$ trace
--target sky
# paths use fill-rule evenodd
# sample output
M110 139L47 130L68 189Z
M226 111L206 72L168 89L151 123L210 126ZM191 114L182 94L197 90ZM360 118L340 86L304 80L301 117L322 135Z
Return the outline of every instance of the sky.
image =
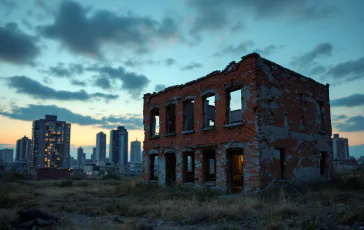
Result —
M72 123L71 140L71 155L76 156L78 146L82 146L89 157L96 142L96 134L101 131L107 134L108 144L110 130L120 125L125 126L129 132L129 141L144 139L142 119L143 107L143 94L156 92L170 86L184 83L206 75L211 72L224 69L231 61L239 61L242 56L254 52L278 64L325 84L330 83L331 112L333 132L349 139L349 144L357 156L364 154L364 30L362 14L364 7L364 0L294 0L152 0L119 1L113 0L98 1L94 0L65 1L61 0L0 0L0 148L14 148L16 141L25 135L31 137L32 120L43 118L45 114L56 114L58 119Z

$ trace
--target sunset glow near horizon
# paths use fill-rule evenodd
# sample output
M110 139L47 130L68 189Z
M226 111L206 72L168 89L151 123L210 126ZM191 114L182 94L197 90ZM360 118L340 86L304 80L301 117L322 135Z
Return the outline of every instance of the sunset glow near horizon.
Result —
M204 76L212 71L224 69L231 61L239 61L242 56L257 51L262 57L324 84L330 83L331 116L333 133L349 139L349 146L364 145L364 47L362 17L364 2L351 0L345 2L338 0L317 2L313 0L301 1L282 0L276 1L259 0L255 1L242 0L210 1L203 0L109 1L86 0L70 1L56 0L51 2L41 0L23 1L0 1L0 60L0 148L15 148L16 141L25 135L31 139L32 120L43 119L46 114L56 114L59 120L71 123L71 156L76 156L78 147L84 147L88 159L96 142L96 134L101 131L107 134L107 145L109 141L110 130L124 125L129 131L129 142L137 139L143 143L144 136L142 115L143 111L143 94L155 92L167 87L184 83Z

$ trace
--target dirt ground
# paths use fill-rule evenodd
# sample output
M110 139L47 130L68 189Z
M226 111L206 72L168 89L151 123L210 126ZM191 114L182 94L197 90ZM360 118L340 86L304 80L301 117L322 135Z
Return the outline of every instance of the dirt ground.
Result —
M95 179L76 178L62 181L29 181L10 176L3 177L0 183L0 229L12 229L18 216L16 212L24 208L35 208L58 217L60 221L51 227L45 229L172 229L297 229L364 229L364 171L352 172L336 174L334 179L330 182L321 181L313 184L295 185L274 188L258 194L241 194L226 196L209 189L197 189L190 187L160 187L156 185L147 185L143 184L140 177L121 177L120 180L110 179L106 180L101 178Z

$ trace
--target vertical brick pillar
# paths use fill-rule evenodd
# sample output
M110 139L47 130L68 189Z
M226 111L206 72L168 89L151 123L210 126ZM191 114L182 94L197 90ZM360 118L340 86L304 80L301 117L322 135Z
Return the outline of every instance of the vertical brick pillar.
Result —
M195 185L198 186L202 186L203 182L203 158L202 154L203 155L201 150L198 149L194 151L195 157Z
M227 192L227 172L228 174L227 166L226 155L226 151L223 145L219 145L217 149L216 150L216 187L220 190L224 192Z
M165 154L163 153L159 153L158 160L158 184L161 185L165 185L166 183L166 165Z
M183 182L183 154L181 150L178 150L176 153L176 183L178 184L182 184Z

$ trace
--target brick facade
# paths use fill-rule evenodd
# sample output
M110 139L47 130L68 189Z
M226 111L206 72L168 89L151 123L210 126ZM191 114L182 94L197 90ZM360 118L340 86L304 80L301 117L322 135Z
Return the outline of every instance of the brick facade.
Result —
M253 53L243 57L239 63L232 62L222 71L215 71L204 77L188 83L167 88L158 93L144 94L144 128L145 132L143 162L143 179L145 183L156 181L161 185L170 183L214 186L224 192L243 191L258 191L282 180L293 182L311 181L323 177L330 179L333 171L330 109L329 98L329 87L280 66ZM237 90L241 93L241 108L233 111L229 111L230 91ZM158 158L157 177L153 171L154 155ZM205 102L210 95L215 99L215 109L209 104L213 101ZM159 115L160 132L156 132L155 119ZM187 103L193 99L193 104Z

